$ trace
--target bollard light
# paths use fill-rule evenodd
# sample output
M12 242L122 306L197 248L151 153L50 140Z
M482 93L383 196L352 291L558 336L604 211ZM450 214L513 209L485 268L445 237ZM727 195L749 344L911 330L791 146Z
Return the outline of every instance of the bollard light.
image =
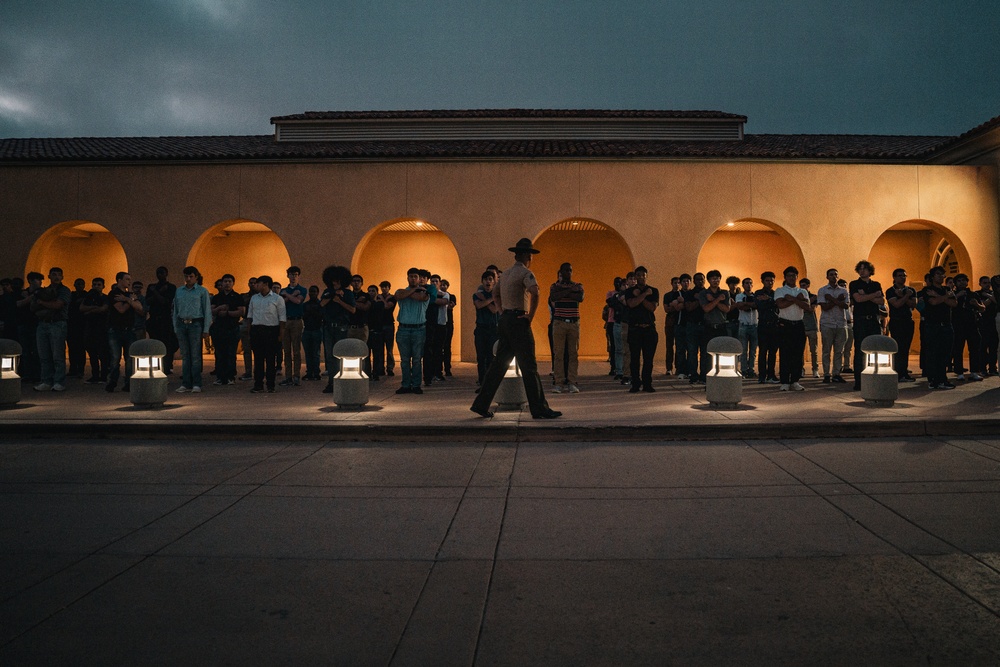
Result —
M339 341L334 345L332 353L339 361L340 369L333 379L333 401L340 408L359 408L367 403L369 398L369 386L368 377L362 369L363 360L368 357L369 349L366 342L352 338L346 338Z
M899 350L896 341L890 337L879 335L866 336L861 343L861 350L866 361L866 365L861 374L861 395L867 405L879 407L891 407L898 397L898 376L893 367L894 354Z
M527 397L523 379L515 357L511 361L507 369L495 395L498 410L505 411L521 410L527 403ZM499 341L493 345L493 354L497 352Z
M19 363L19 358L22 352L20 344L16 341L5 339L0 339L0 406L14 405L21 400L21 379L17 372Z
M133 342L129 347L128 353L133 363L133 372L129 379L130 397L132 404L139 406L161 406L167 401L167 389L168 379L162 370L163 364L163 359L167 353L165 344L159 340L151 339L144 339Z
M712 407L719 409L735 409L742 399L742 382L743 378L739 371L739 360L742 353L742 346L739 340L728 336L720 336L712 339L708 342L706 350L712 359L712 368L705 378L706 384L706 397Z

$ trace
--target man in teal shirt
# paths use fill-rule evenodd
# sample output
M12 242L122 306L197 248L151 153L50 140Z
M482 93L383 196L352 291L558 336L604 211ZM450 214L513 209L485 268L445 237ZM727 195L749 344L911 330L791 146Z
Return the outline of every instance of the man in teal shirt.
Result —
M178 393L201 393L203 360L202 353L202 342L209 337L209 330L212 322L210 297L207 289L198 284L199 270L192 265L183 269L184 285L176 290L173 306L172 318L182 357L182 385L177 389Z

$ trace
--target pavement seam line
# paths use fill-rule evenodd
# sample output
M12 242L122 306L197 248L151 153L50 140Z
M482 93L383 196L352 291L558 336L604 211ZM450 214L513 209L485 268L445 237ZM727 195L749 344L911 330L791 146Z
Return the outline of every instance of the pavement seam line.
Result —
M808 483L801 482L827 503L878 539L895 549L995 617L1000 618L1000 613L959 586L943 574L930 566L915 555L909 553L884 536L880 534L849 512L838 506ZM837 479L871 501L919 531L953 548L958 553L984 566L998 575L997 569L956 545L924 528L850 482L798 451L793 450L783 443L779 441L786 450L791 452ZM773 462L788 474L798 479L795 475L776 462ZM926 436L940 441L948 447L948 443L934 436Z
M323 443L319 447L243 495L237 496L233 502L155 551L140 557L133 563L66 603L3 643L0 648L7 646L59 614L156 555L161 551L227 510L246 497L292 467L313 455L329 443ZM294 444L289 444L237 472L189 499L169 512L118 538L84 556L42 580L1 601L5 603L87 560L92 557L101 555L101 551L157 522L200 498L237 476L296 445Z

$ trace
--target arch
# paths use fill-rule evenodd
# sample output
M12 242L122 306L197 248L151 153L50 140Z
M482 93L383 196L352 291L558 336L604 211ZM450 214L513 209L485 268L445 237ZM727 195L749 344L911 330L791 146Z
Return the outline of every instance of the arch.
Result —
M385 221L372 228L363 238L356 248L352 260L351 271L365 278L365 287L386 280L390 282L393 290L406 286L406 270L414 266L425 268L450 282L449 293L456 297L458 304L463 302L460 259L456 248L449 236L438 227L428 221L406 217ZM456 307L453 311L455 332L452 341L452 361L461 360L461 307Z
M945 267L947 276L968 273L974 286L978 277L972 274L973 269L969 253L957 235L939 223L921 219L912 219L893 224L878 237L868 254L868 259L876 266L877 274L885 286L891 283L891 272L896 268L904 268L915 287L919 290L923 285L923 277L931 267L940 265Z
M120 271L128 271L128 261L123 247L115 235L105 227L95 222L83 220L72 220L56 224L40 236L29 252L25 272L36 271L46 276L49 269L56 265L64 270L64 283L71 288L75 279L80 278L85 280L89 289L92 278L101 277L109 287L114 281L115 274Z
M723 275L723 279L734 274L741 279L750 276L759 287L761 273L769 270L777 274L779 284L782 270L790 265L798 268L800 277L808 277L807 266L800 246L786 230L771 221L755 218L744 218L728 222L717 229L703 244L696 263L697 271L704 273L717 268Z
M620 234L607 224L593 219L577 217L560 221L543 230L533 242L541 252L532 261L532 269L539 283L541 302L538 310L542 316L534 318L533 327L538 358L551 358L547 342L547 326L550 319L544 311L550 285L556 281L559 266L566 261L573 265L573 280L584 285L585 298L581 305L580 358L606 359L607 354L606 339L602 323L601 314L605 301L604 296L612 288L615 276L623 276L635 266L632 252Z
M244 290L249 278L267 274L284 285L286 271L291 263L289 253L278 235L262 223L244 219L230 219L214 225L203 233L192 246L187 258L187 264L197 267L204 277L204 283L211 293L215 281L228 272L234 276L237 291Z

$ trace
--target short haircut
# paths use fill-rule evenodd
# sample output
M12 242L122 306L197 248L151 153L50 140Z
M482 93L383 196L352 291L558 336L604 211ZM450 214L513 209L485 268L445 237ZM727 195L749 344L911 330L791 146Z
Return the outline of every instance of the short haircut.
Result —
M389 281L385 280L379 283L379 287L384 287L389 288L391 287L391 283Z
M752 283L753 281L752 277L748 277L750 276L743 278L741 282L744 283L748 282Z
M704 274L700 272L696 272L693 276L693 278L698 278L696 277L701 276L704 280L705 276Z
M639 265L641 266L636 267L634 271L635 274L642 273L648 273L648 271L645 266Z
M407 275L409 275L414 274L419 276L420 274L420 269L419 269L415 267L412 267L407 270Z
M675 276L670 279L671 283L680 281L680 277L676 276Z
M419 269L418 273L419 273L420 277L429 280L433 277L432 276L429 270L425 269Z
M635 277L635 273L634 271L630 271L626 274L625 279L628 280L629 278L633 278Z
M318 285L310 285L308 289L309 292L313 292L314 291L318 292L320 290L319 289Z
M799 283L800 287L805 284L811 284L811 281L807 278L800 278Z
M715 270L710 270L707 275L706 277L710 280L714 277L718 277L721 281L722 276L721 271Z
M248 279L248 283L251 282L256 282L258 278L256 277L252 277Z
M32 271L27 274L26 279L29 281L34 280L38 280L40 281L44 279L44 276L38 272Z
M156 268L156 273L164 272L168 272L168 270L166 266L160 266Z
M499 269L500 268L493 264L491 264L486 267L486 270L490 270L494 271L499 270Z
M795 274L793 275L798 275L799 273L798 269L794 266L790 265L783 270L783 276L787 275L790 273Z
M775 276L774 272L770 271L766 271L761 274L761 279L762 281L769 278L774 280Z
M953 278L957 281L962 280L968 281L969 279L968 275L964 273L959 273Z
M905 274L906 273L905 269L901 268L896 268L892 273L892 274L894 278L897 274L901 273Z
M364 283L364 281L363 277L359 274L355 274L351 276L351 281L358 280Z
M121 280L123 277L131 275L126 271L121 271L117 273L115 278L116 282Z
M105 284L105 280L101 277L94 277L92 280L92 284L98 282L102 284L102 285Z
M942 266L935 266L930 269L928 276L931 276L938 273L942 274L946 274L946 269Z
M257 278L257 284L263 283L267 285L269 289L273 286L273 281L271 277L266 275L263 275Z
M63 274L63 269L58 267L51 267L49 271L50 274L54 272L58 272L59 274Z
M295 265L291 265L286 271L286 274L295 273L301 274L301 268Z
M828 270L827 268L826 274L828 277L831 272L839 273L838 269L834 268L829 268Z
M185 275L194 275L199 276L201 275L197 268L193 266L185 266L182 272Z
M74 286L81 284L85 285L86 281L82 278L78 278L74 280ZM6 280L4 284L9 284L9 280Z
M870 274L875 275L875 267L872 263L867 260L862 260L857 263L855 267L855 272L860 271L861 268L866 267L869 271Z
M684 281L690 281L692 278L690 274L686 273L682 273L679 277L679 280L683 282Z
M492 271L488 270L485 270L481 276L481 280L484 281L489 277L495 277L495 275Z
M568 269L572 270L572 266L570 262L565 262L560 265L559 270L560 272L564 269Z
M231 274L226 273L222 276L220 280L225 281L227 278L235 282L235 277Z
M441 276L438 274L433 274L429 276L431 280L432 280L436 279L440 281L441 280Z

